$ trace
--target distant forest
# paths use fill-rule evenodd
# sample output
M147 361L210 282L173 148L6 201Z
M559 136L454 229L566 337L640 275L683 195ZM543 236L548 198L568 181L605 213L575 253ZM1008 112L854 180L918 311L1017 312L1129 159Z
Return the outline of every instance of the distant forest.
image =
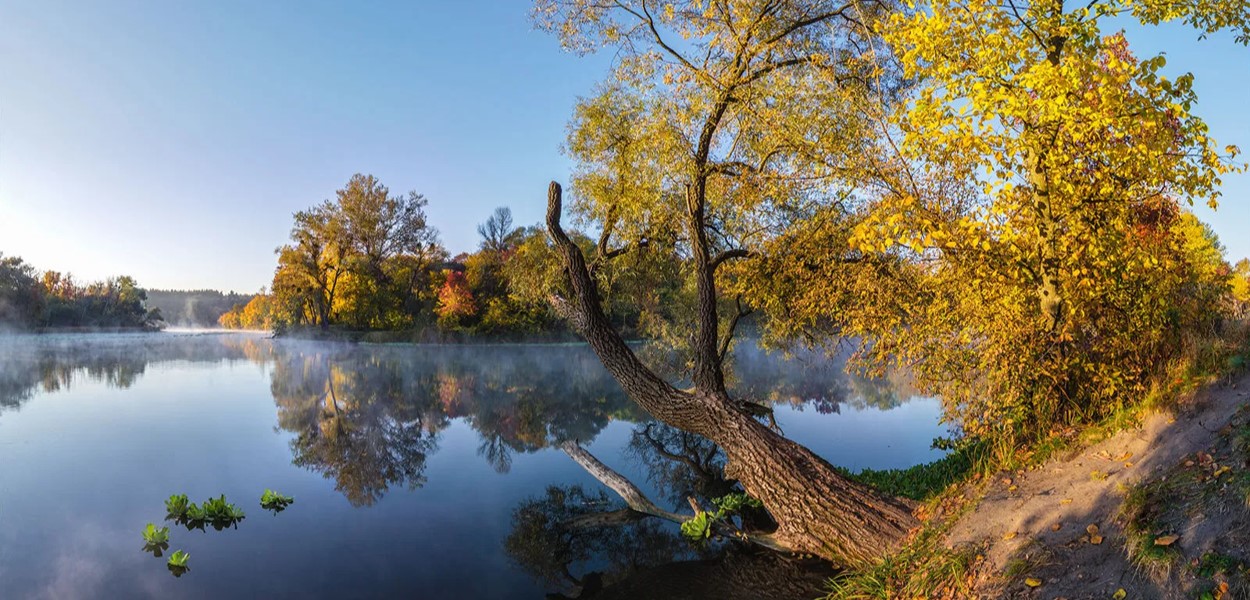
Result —
M233 307L247 305L255 295L211 290L144 290L131 276L118 276L95 282L80 282L72 274L49 270L41 272L18 256L6 256L0 253L0 329L32 330L85 328L126 329L146 328L153 329L165 326L198 327L217 327L219 319Z
M237 305L245 305L251 301L254 295L231 292L225 293L214 290L167 290L151 289L147 291L147 308L158 310L168 325L178 327L217 327L220 317Z

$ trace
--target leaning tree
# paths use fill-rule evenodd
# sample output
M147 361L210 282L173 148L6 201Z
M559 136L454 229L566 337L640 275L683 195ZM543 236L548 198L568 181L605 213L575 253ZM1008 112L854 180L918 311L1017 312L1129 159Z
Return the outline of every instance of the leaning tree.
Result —
M743 266L767 257L798 221L823 230L848 228L880 169L882 124L900 93L900 81L872 29L891 8L882 1L768 0L538 0L535 19L575 52L612 48L617 56L610 80L577 106L567 148L578 164L573 184L572 212L602 233L594 249L575 244L562 225L563 198L560 184L550 184L546 225L563 267L563 281L549 297L554 307L588 342L628 395L661 422L715 441L726 453L725 473L762 501L779 525L770 540L776 546L852 565L867 563L897 546L917 521L906 503L844 477L824 459L760 422L759 407L735 398L727 390L724 365L739 320L754 308L750 285L742 285ZM688 329L690 389L679 389L642 363L605 316L603 284L613 262L631 254L653 251L658 244L678 253L691 303L690 322L669 330ZM835 263L861 269L868 259L845 246L829 248Z

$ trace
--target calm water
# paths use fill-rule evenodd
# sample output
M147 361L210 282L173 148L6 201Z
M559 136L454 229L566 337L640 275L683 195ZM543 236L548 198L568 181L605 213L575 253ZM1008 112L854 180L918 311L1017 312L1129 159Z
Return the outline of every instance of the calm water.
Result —
M824 571L795 572L796 565L732 548L693 549L676 536L676 526L649 520L603 527L563 527L577 516L620 508L619 502L553 444L576 438L604 462L634 480L661 504L684 507L686 494L715 494L725 483L709 477L718 459L706 445L651 423L620 391L587 348L577 346L383 347L276 341L249 334L166 334L0 337L0 598L159 598L326 597L539 598L551 592L586 597L661 597L693 588L714 595L727 570L786 580L820 581ZM889 382L848 379L834 362L813 358L790 360L742 349L735 369L739 394L774 404L781 429L834 463L853 469L904 467L938 458L929 440L943 434L936 403ZM192 531L171 525L171 548L189 552L191 571L175 579L160 559L142 551L141 527L164 518L163 500L173 493L187 493L194 502L222 494L248 513L237 529ZM257 499L265 487L296 497L293 506L277 515L261 510ZM691 459L690 463L665 459L656 447Z

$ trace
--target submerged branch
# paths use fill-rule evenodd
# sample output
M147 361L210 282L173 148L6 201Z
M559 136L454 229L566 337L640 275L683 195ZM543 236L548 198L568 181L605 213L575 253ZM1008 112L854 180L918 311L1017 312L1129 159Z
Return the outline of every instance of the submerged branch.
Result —
M648 498L637 486L619 473L604 464L575 441L567 441L558 446L589 473L623 499L632 512L653 516L677 523L683 523L693 517L662 509ZM717 521L712 526L716 533L725 537L746 541L778 552L791 552L790 548L785 547L770 535L745 532L724 521ZM572 525L581 526L617 524L628 522L629 518L622 510L578 518ZM691 497L689 501L696 513L702 511Z

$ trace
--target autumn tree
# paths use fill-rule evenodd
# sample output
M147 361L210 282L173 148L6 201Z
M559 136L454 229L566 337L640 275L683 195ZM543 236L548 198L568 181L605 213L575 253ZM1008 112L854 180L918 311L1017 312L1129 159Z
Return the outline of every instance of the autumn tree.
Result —
M824 460L758 421L759 408L731 397L726 389L724 367L736 326L752 304L749 297L725 297L717 290L731 286L736 261L750 260L793 219L819 213L838 219L848 212L858 181L871 169L876 121L864 117L897 91L898 80L871 58L874 37L869 29L889 8L881 3L753 1L701 2L542 0L536 7L536 20L573 50L588 51L610 46L618 58L609 83L577 106L568 147L579 166L573 182L573 212L602 232L589 251L568 235L561 223L564 193L556 182L549 189L547 227L563 263L564 279L550 297L555 307L590 344L631 398L664 423L709 438L725 450L725 473L762 501L779 525L772 538L781 546L848 564L863 564L893 549L916 521L905 505L843 477ZM690 291L689 334L691 389L676 389L640 362L604 312L604 267L623 256L655 246L668 246L681 258L679 278Z
M312 317L308 320L324 329L330 325L340 284L346 268L345 263L349 248L335 214L333 205L327 202L311 209L295 213L290 243L277 249L278 263L272 287L288 307L298 306L300 310L292 315L295 322L302 322L305 311Z
M291 235L292 243L278 249L279 264L273 281L274 303L293 323L312 321L324 328L336 321L346 320L360 328L391 328L411 323L413 312L433 303L429 293L429 272L434 262L442 258L443 252L437 241L437 232L427 223L424 211L427 201L419 194L394 195L372 175L355 174L336 196L309 210L296 213Z
M1236 314L1245 317L1250 311L1250 259L1243 258L1234 265L1231 275L1231 293Z
M791 238L789 259L773 266L787 273L806 273L786 266L810 261L824 267L776 287L769 300L793 322L863 337L865 365L907 363L924 390L942 395L948 417L970 438L990 439L1003 456L1068 424L1096 419L1144 394L1160 374L1159 366L1181 353L1186 338L1212 326L1223 281L1219 244L1185 208L1197 200L1215 206L1221 176L1235 169L1236 147L1219 148L1193 110L1192 75L1165 76L1163 56L1135 57L1124 34L1103 32L1106 19L1130 13L1145 23L1180 19L1208 32L1232 25L1244 42L1248 9L1243 4L1104 1L1066 5L1061 1L991 2L980 0L932 0L882 22L881 33L916 86L890 123L890 158L884 162L876 202L848 239L840 231L801 227L833 245L848 243L881 268L848 288L820 285L845 270L827 260L822 245ZM822 315L850 307L834 323L821 323Z

